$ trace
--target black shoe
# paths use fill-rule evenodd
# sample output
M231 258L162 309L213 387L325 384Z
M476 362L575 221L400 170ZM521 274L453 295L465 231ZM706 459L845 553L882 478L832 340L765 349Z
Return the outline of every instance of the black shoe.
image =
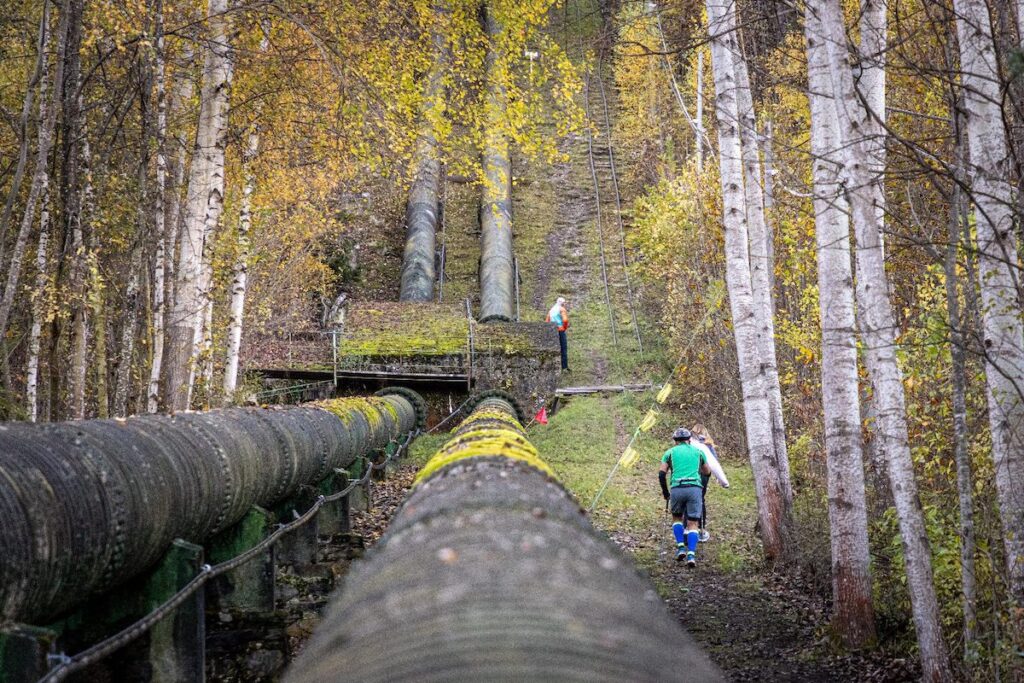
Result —
M569 373L571 372L569 368L565 367L567 368L562 368L562 373Z

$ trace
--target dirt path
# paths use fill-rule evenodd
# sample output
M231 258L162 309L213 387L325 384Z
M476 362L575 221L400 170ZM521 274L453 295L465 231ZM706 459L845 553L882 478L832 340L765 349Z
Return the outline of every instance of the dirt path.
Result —
M666 603L682 624L705 649L714 661L735 681L798 681L802 682L861 681L912 681L920 678L910 662L891 659L882 652L867 656L852 655L838 656L829 654L823 606L789 578L773 574L745 577L723 572L707 561L692 571L674 562L667 551L659 563L660 580L671 587Z
M584 245L583 226L595 219L592 199L576 180L578 172L573 166L579 163L580 149L585 155L585 142L572 135L561 143L560 152L569 155L569 159L554 166L552 179L558 201L552 227L546 238L546 251L536 271L532 302L536 309L550 304L549 299L557 295L568 297L574 306L581 306L587 299L591 278L590 267Z

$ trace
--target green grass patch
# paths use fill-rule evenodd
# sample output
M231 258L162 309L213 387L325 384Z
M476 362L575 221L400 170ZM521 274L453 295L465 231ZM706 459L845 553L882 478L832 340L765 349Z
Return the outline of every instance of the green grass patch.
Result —
M421 435L414 440L409 449L407 457L405 462L419 466L423 465L451 438L451 434L447 430L443 430L436 433Z

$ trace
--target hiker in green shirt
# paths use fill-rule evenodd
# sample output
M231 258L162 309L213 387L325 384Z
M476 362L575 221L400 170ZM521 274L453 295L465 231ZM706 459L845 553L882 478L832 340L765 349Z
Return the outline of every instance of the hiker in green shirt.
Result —
M673 533L677 546L676 561L685 560L689 568L696 566L696 551L699 535L698 527L702 512L702 494L701 475L711 475L711 470L702 451L690 444L691 432L683 427L672 433L675 446L664 453L659 472L659 481L665 500L671 502L671 511L673 518Z

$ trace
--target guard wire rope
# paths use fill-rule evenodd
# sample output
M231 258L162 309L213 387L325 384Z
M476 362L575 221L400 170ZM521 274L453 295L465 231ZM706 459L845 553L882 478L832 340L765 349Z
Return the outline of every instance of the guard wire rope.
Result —
M644 351L629 270L629 265L626 252L625 235L625 228L622 216L621 194L615 162L615 155L612 142L612 131L608 103L605 91L604 78L604 50L598 59L597 78L601 99L605 125L606 142L609 158L610 175L612 180L615 203L615 214L619 231L620 251L624 280L627 292L627 297L641 361L644 361Z
M419 430L413 430L405 435L405 441L391 440L388 445L398 444L397 448L378 463L371 463L360 478L352 481L342 490L329 495L320 495L307 511L289 523L281 524L269 535L253 547L237 556L216 565L203 564L199 573L177 592L147 615L106 639L73 656L63 654L51 655L47 659L58 662L57 666L47 673L38 683L56 683L63 680L68 676L104 658L143 635L168 615L209 581L246 563L271 546L284 536L299 528L313 519L324 505L342 499L357 487L366 484L373 472L383 469L394 459L400 457L415 437L419 435Z
M703 330L705 324L713 312L719 308L717 304L709 306L699 323L695 326L694 330L680 354L677 361L661 386L668 386L683 365L683 360L698 336ZM623 457L618 457L616 461L604 482L588 508L588 512L593 512L618 469L623 461ZM629 452L642 430L642 422L636 428L626 448L623 453ZM656 404L663 402L656 399ZM653 406L647 414L654 410Z

